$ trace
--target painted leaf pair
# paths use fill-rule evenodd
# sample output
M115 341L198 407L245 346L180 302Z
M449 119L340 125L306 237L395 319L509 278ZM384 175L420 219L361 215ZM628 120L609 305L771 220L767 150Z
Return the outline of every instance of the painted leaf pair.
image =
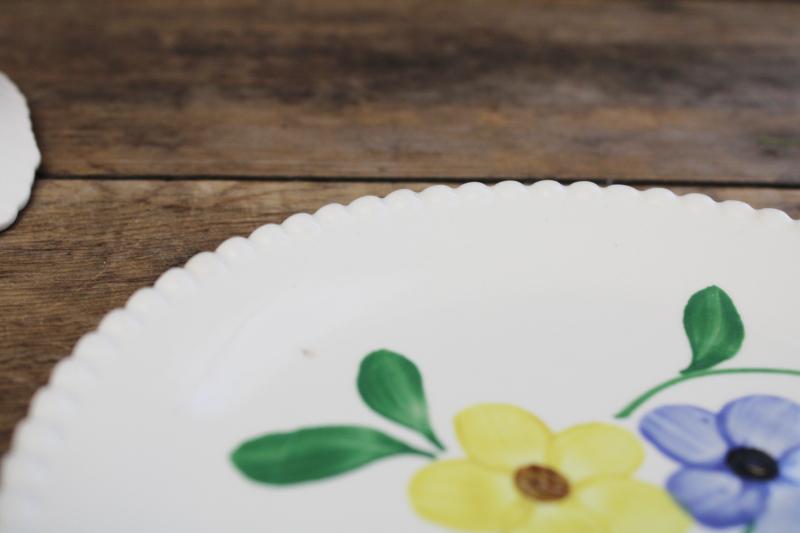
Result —
M232 453L232 461L241 472L251 479L268 484L283 485L322 479L350 471L377 460L401 454L412 454L433 458L432 452L415 448L379 430L362 426L318 426L282 433L272 433L245 442ZM380 350L367 355L361 363L357 381L358 390L364 403L379 415L421 434L439 450L444 449L431 427L421 374L415 365L403 356L387 350Z

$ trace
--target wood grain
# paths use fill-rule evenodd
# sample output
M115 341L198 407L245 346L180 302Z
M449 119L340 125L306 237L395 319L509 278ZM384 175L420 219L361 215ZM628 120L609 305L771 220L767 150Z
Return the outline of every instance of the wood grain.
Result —
M330 202L345 203L365 194L384 195L400 186L395 183L342 183L303 181L42 180L34 191L33 203L9 232L0 234L0 356L0 453L6 450L13 425L24 415L32 393L45 382L54 363L68 354L79 337L94 328L105 313L123 304L137 288L151 285L164 270L181 265L196 253L213 249L229 236L248 234L263 223L281 221L295 212L313 211ZM778 207L800 218L800 190L737 187L733 188L677 188L678 193L701 191L719 199L739 199L760 207ZM402 185L417 190L430 185L426 182L411 182Z
M108 2L104 0L4 0L0 16L0 64L30 97L36 128L44 150L44 175L140 176L475 177L568 177L750 183L800 183L800 4L788 2L670 1L400 0L236 0Z

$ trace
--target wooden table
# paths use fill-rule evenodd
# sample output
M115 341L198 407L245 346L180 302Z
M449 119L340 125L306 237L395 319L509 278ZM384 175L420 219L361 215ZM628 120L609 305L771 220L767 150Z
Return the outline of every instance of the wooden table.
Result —
M44 159L31 203L17 224L0 237L0 453L7 448L13 425L23 416L33 392L46 382L50 370L107 311L120 306L135 289L152 284L160 273L231 236L331 202L346 202L365 194L384 194L396 188L511 177L530 181L547 177L670 187L678 192L701 191L719 199L735 199L800 213L800 3L758 1L312 0L208 0L202 1L4 0L0 15L0 65L28 95Z

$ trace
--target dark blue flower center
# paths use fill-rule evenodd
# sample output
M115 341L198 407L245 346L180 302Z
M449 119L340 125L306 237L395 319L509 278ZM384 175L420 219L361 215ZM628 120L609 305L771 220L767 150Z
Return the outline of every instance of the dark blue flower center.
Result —
M759 449L740 447L731 449L726 456L725 462L732 471L741 478L749 480L766 481L774 479L779 475L779 465L771 456Z

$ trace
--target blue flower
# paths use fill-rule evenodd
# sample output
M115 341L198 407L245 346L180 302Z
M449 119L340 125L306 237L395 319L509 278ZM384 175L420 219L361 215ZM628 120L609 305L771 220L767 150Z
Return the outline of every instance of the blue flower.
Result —
M681 468L668 479L667 487L673 498L701 523L712 528L754 525L758 533L786 533L800 530L800 405L784 398L764 395L751 395L730 402L717 414L689 405L675 405L658 408L643 418L640 428L642 434L663 453L680 464Z

